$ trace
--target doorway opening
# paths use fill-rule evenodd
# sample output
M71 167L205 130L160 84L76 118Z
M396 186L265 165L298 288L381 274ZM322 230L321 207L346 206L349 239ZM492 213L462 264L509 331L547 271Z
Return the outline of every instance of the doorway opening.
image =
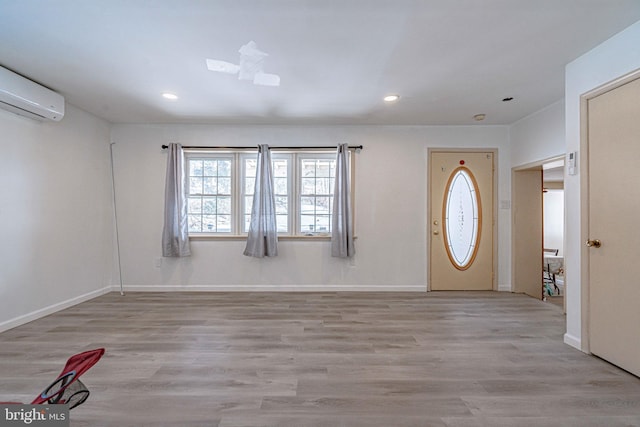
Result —
M543 300L564 308L564 297L565 293L564 280L564 159L542 163L543 193Z
M513 249L512 280L514 292L522 293L560 306L564 309L564 156L545 160L514 169L512 173L512 211Z

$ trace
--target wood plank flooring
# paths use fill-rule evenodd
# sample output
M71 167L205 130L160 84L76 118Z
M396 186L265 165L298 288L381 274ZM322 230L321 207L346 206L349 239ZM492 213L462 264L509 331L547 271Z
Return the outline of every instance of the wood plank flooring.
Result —
M109 294L0 334L0 400L30 401L58 375L70 354L103 346L107 351L102 360L81 378L91 391L89 401L71 412L71 426L198 426L241 427L294 426L307 427L393 427L566 426L595 427L640 426L640 379L598 359L563 344L564 317L560 308L522 295L488 292L376 293L282 293L147 293Z

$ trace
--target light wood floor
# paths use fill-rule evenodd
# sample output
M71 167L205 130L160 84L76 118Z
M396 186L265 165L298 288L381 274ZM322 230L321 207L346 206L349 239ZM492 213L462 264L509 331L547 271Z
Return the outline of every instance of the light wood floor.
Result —
M561 308L522 295L486 292L432 293L149 293L109 294L0 334L0 400L30 401L59 373L70 354L102 346L108 350L102 360L81 378L93 393L86 403L71 412L72 426L210 426L372 427L443 426L453 427L500 426L591 427L640 426L640 379L600 360L563 344L564 320Z

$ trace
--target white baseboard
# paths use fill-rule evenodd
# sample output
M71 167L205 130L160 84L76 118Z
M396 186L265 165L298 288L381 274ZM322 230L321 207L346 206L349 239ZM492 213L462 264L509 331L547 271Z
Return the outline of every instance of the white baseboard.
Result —
M575 337L565 332L564 337L564 343L581 351L582 351L581 339Z
M360 286L338 285L229 285L209 285L173 286L169 285L165 286L159 285L148 286L140 285L128 285L124 287L124 292L157 292L335 292L339 291L352 292L426 292L426 286ZM121 288L113 286L110 290L118 292Z
M512 291L511 284L509 283L502 283L498 284L498 291L501 292L510 292Z
M110 292L114 289L110 286L104 288L81 295L43 308L0 323L0 333L5 331L46 316L81 303L105 294Z

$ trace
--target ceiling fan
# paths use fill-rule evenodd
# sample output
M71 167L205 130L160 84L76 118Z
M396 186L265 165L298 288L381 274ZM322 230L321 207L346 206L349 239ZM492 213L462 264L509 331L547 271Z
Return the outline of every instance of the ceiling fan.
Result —
M255 85L270 86L280 86L280 79L279 75L266 73L263 70L264 62L268 54L259 50L255 42L251 41L239 48L240 58L238 65L225 61L213 59L206 59L207 67L210 71L232 74L238 74L238 80L251 80Z

